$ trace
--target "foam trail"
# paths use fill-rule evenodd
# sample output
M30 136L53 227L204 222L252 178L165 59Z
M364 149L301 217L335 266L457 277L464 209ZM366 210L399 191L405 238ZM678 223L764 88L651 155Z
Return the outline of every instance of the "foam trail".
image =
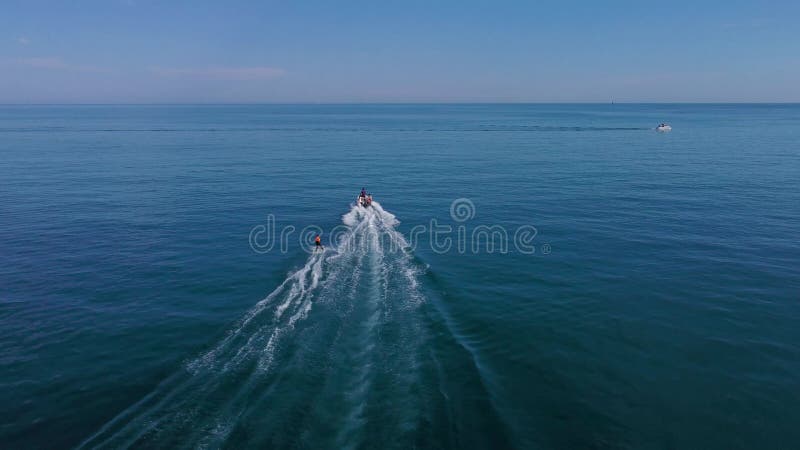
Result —
M341 431L335 436L309 425L303 436L318 436L320 440L335 439L330 444L350 448L365 439L363 433L368 417L390 415L389 419L410 428L419 405L412 388L418 380L418 359L424 336L417 309L424 299L418 288L419 271L407 249L408 243L396 229L398 220L374 201L371 208L354 207L341 218L348 230L332 248L312 253L302 267L290 273L272 292L246 312L214 346L185 364L185 369L169 378L152 393L117 416L79 446L84 448L107 447L217 447L226 445L242 422L264 423L261 428L279 427L287 419L278 413L313 403L321 416L330 415ZM376 386L409 404L402 414L374 399ZM299 383L307 373L311 384L294 396L276 395L286 383ZM395 341L385 342L383 335L391 335Z

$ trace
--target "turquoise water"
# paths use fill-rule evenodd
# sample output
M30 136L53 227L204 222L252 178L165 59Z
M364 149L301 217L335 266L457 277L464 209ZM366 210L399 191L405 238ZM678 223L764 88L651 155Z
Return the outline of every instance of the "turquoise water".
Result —
M265 106L0 106L0 448L92 447L449 448L785 448L800 445L800 242L800 105L277 105ZM483 224L508 232L506 253L479 240L473 250L472 233ZM324 251L308 252L299 237L309 225L323 230ZM362 185L375 195L376 207L365 211L351 206ZM284 230L295 227L283 250L279 241L269 250L269 229ZM672 124L672 133L657 133L652 128L663 120ZM520 229L536 233L522 244L512 238ZM431 236L432 220L452 233Z

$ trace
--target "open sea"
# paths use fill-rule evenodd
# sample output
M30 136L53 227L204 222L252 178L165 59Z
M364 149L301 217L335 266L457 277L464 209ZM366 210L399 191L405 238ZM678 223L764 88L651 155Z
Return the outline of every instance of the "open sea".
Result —
M506 105L0 106L0 448L452 448L545 448L715 449L800 448L800 105ZM375 197L371 208L353 206L362 186ZM669 134L653 130L662 121L673 125ZM309 245L320 231L324 249Z

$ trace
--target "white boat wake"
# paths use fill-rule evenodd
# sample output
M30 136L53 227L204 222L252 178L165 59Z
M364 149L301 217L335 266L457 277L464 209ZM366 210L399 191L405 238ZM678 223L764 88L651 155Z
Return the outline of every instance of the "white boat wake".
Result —
M269 417L273 429L287 418L281 416L304 406L305 413L334 420L338 425L330 443L341 448L357 443L367 415L373 414L374 390L379 388L383 396L407 404L394 413L389 408L380 414L397 415L392 419L410 427L419 420L420 408L413 390L418 381L418 360L425 337L418 309L425 299L419 290L418 277L421 271L414 262L404 238L395 228L398 220L374 201L369 208L354 206L342 219L348 229L333 248L313 252L303 266L290 274L273 292L256 304L211 348L185 364L184 369L167 379L153 392L124 411L81 444L81 448L158 447L218 447L224 445L232 436ZM309 423L305 428L306 438L326 436L326 427ZM300 391L287 394L279 391L288 385L315 391L311 397Z

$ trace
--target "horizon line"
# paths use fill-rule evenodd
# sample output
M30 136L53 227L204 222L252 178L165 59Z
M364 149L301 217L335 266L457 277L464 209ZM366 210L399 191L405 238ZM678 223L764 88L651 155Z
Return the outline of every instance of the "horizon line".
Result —
M289 105L610 105L748 105L800 105L800 101L620 101L607 102L593 101L475 101L451 101L443 102L435 101L431 102L419 101L314 101L293 101L288 102L54 102L6 103L0 102L0 106L154 106L248 106Z

